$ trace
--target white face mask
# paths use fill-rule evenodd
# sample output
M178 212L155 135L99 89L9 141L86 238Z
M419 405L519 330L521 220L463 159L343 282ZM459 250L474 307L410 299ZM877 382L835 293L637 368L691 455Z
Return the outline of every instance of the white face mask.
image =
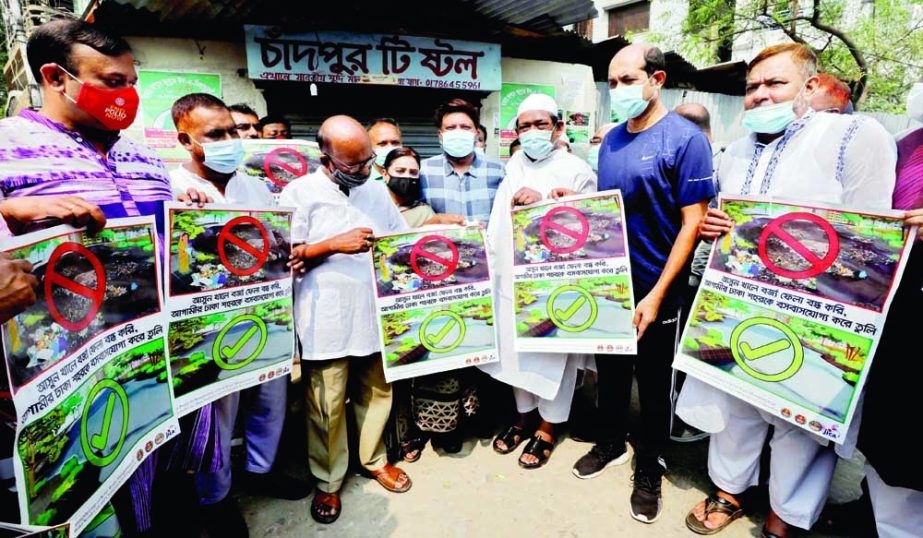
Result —
M923 82L916 82L911 88L907 98L906 108L908 116L918 122L923 123Z

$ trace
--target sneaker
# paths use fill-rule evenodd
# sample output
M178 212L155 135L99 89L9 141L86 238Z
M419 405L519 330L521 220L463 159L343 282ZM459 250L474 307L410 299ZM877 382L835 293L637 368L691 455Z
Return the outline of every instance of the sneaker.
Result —
M629 461L630 457L626 443L619 445L607 445L595 444L588 453L581 457L576 463L573 468L573 474L579 478L584 479L588 479L596 477L603 473L605 469L611 466L621 465Z
M709 437L709 434L698 429L686 423L677 417L675 417L674 423L671 432L670 439L675 442L685 443L703 440Z
M633 491L630 498L630 511L633 518L644 523L652 523L659 518L662 508L661 486L664 469L659 463L656 467L646 468L640 465L636 468L635 473L632 477L633 485Z
M262 474L245 471L244 480L244 490L250 495L256 497L264 497L291 500L298 500L307 497L313 489L310 483L281 473L273 472Z
M229 495L217 503L209 505L202 505L203 522L207 535L212 538L248 538L249 534L247 525L236 501Z

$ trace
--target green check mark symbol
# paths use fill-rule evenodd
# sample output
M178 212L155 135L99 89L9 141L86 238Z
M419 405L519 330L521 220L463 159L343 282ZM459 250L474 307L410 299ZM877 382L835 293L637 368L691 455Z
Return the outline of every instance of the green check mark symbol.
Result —
M432 334L425 336L431 345L435 346L444 339L453 328L457 325L457 321L454 319L450 319L442 328L437 334Z
M791 346L791 342L787 339L784 338L758 347L754 349L747 343L743 341L740 345L740 350L746 360L751 361L759 359L787 349Z
M102 431L98 434L93 435L90 441L93 448L99 451L101 451L107 446L112 417L117 396L114 392L109 392L105 411L102 424Z
M233 347L225 346L223 347L222 352L225 358L229 360L236 356L239 352L259 330L258 326L252 325L243 336Z
M566 321L573 317L576 313L584 304L587 300L585 296L580 295L574 302L570 307L563 311L559 309L555 309L555 314L560 321Z

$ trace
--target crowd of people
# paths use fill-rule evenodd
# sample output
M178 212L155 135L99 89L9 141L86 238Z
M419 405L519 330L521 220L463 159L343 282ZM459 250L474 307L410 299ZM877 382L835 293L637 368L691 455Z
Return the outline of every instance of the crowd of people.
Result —
M184 497L178 488L193 488L210 536L247 536L247 526L230 492L232 436L238 421L246 449L243 484L254 495L300 500L314 491L310 514L319 523L332 524L343 512L340 494L350 465L350 425L355 425L360 470L388 491L401 494L412 488L411 476L395 462L417 462L429 442L455 453L466 435L490 436L496 453L511 454L522 444L518 466L539 469L552 457L563 424L571 418L576 387L596 372L593 447L572 465L575 477L588 480L629 461L629 443L637 457L628 507L633 518L649 525L662 515L666 448L679 423L693 437L709 436L708 471L715 491L689 510L685 523L693 533L715 535L750 510L745 493L761 482L761 464L768 460L769 515L761 531L763 538L784 538L815 525L826 500L837 457L850 458L857 447L866 457L867 490L880 536L907 537L923 535L923 469L895 417L922 372L920 361L904 360L913 335L898 320L911 317L923 293L923 248L915 245L893 302L851 439L835 448L810 433L691 377L681 381L671 366L690 293L701 274L700 253L735 224L712 203L718 194L776 196L803 202L906 211L906 226L923 226L923 128L896 141L876 120L853 114L848 85L819 71L815 54L802 44L781 44L764 49L748 64L743 124L752 133L723 148L713 148L707 109L691 103L671 112L660 97L668 78L663 52L650 45L627 45L612 58L608 72L611 106L623 123L602 125L592 137L586 160L569 152L557 102L545 95L529 95L518 108L515 148L506 164L486 156L479 107L455 98L436 109L435 125L442 151L426 160L403 142L399 123L384 117L365 125L344 114L326 119L317 134L322 166L285 186L278 204L294 208L290 265L295 273L294 314L306 394L309 484L282 473L275 462L286 411L288 379L280 378L223 398L184 418L181 437L146 460L113 500L126 535L188 535L188 528L157 508L159 498ZM244 157L240 138L288 138L292 128L282 117L259 117L247 104L228 106L216 97L196 92L178 99L172 108L178 143L189 152L189 161L168 172L153 150L120 134L137 113L135 59L126 41L80 21L55 21L38 28L27 43L30 66L42 89L42 107L0 121L0 216L0 234L20 234L36 222L102 229L108 219L162 213L164 201L272 206L276 203L262 181L237 171ZM596 360L589 354L516 352L508 325L513 319L511 207L572 195L619 188L624 199L636 307L637 355ZM495 279L500 361L492 364L389 384L384 379L369 253L376 236L434 224L478 223L486 227ZM0 253L0 321L6 321L36 300L31 264ZM632 379L637 378L641 419L638 431L628 432ZM908 115L923 121L923 83L916 84L907 100Z

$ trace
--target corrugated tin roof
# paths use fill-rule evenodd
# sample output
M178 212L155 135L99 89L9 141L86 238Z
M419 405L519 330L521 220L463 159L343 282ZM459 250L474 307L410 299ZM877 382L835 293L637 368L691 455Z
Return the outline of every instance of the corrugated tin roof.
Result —
M591 0L439 0L438 6L432 3L431 8L450 8L443 12L452 12L451 8L471 8L476 13L493 21L520 27L543 33L560 32L564 26L597 17L597 12ZM113 3L139 10L145 10L154 14L161 21L186 21L190 20L224 22L243 22L250 18L270 12L285 13L289 11L303 12L307 10L330 11L330 6L312 6L290 2L272 1L259 2L248 0L96 0L94 7ZM368 8L380 8L383 4L366 0L341 1L333 8L348 12L361 12Z

